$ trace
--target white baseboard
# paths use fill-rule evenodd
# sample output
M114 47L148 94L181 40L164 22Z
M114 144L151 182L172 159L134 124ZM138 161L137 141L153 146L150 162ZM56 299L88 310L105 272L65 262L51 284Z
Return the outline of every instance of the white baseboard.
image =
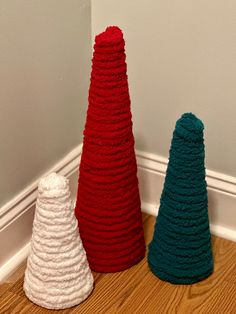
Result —
M28 243L24 246L6 262L0 269L0 283L4 281L23 261L27 258L29 252L30 246L30 241L28 241Z
M37 193L38 179L0 209L0 282L4 280L27 256L31 235L35 204ZM219 173L207 170L207 178L209 198L209 210L212 233L230 240L236 241L236 178ZM153 215L157 215L160 197L162 190L168 159L159 156L136 150L138 169L138 173L142 206L143 211ZM53 167L44 174L54 171L66 176L70 179L70 186L73 199L75 198L77 189L77 177L82 145L79 145Z

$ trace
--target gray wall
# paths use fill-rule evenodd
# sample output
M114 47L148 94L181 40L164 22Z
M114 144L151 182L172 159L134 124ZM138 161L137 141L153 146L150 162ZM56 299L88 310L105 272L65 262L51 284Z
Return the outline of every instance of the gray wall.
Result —
M138 0L92 0L92 35L102 32L107 25L119 25L124 31L126 42L128 69L136 144L137 148L167 157L170 143L176 119L184 112L191 111L198 115L205 123L206 157L206 164L209 169L236 176L236 87L236 0L205 0L193 1L185 0L177 1L163 0L159 1L153 0L144 1Z
M89 79L91 52L91 18L90 1L82 0L33 0L0 0L0 40L1 44L0 55L0 146L1 150L0 159L0 205L9 200L53 165L82 141L82 133L87 105L87 92Z
M126 42L128 69L136 143L137 148L145 151L167 156L175 121L184 111L192 111L201 117L205 123L206 153L207 168L236 176L235 156L236 152L236 111L235 100L236 64L235 23L236 2L232 0L225 1L221 0L194 1L182 0L177 2L149 0L145 2L138 0L92 0L92 39L91 35L91 9L89 0L20 0L0 0L0 149L0 207L42 174L82 141L82 133L87 105L87 92L89 83L91 51L94 35L100 32L108 25L118 25L124 30Z

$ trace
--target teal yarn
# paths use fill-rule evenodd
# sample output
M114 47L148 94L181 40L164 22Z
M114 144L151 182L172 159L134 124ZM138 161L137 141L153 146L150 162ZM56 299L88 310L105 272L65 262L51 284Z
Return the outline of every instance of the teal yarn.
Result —
M165 281L175 284L191 284L207 278L213 272L213 261L211 245L211 237L209 228L208 207L208 200L205 177L205 168L204 161L205 155L203 134L204 124L193 113L184 113L176 123L170 150L169 155L169 161L167 169L165 181L161 197L159 211L154 231L153 239L149 245L148 258L148 263L151 270L156 276Z

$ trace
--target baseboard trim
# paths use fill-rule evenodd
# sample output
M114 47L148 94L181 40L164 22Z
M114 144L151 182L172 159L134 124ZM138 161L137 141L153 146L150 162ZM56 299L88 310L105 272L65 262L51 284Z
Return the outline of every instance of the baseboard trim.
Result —
M38 179L30 185L14 198L0 209L0 245L3 250L1 250L0 265L0 282L4 280L26 257L28 253L29 243L31 235L34 210L37 194ZM235 213L236 189L236 178L209 170L206 170L206 178L208 186L209 204L209 210L211 226L211 230L213 234L236 242L236 217ZM164 181L168 160L160 156L136 150L140 191L142 203L142 211L156 216L158 211L160 197ZM82 144L80 144L68 154L53 167L46 172L45 175L53 171L66 176L70 179L70 187L72 194L72 198L75 198L77 187L77 176L82 148ZM8 247L4 247L6 240L4 239L8 239ZM14 229L15 237L11 236Z
M29 252L30 246L30 242L29 242L14 255L1 267L0 272L0 283L4 281L23 261L27 258Z

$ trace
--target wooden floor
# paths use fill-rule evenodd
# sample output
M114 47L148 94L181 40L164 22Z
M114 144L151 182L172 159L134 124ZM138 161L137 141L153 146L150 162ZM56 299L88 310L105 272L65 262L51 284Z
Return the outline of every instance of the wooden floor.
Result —
M207 279L199 283L192 285L172 285L162 281L155 277L149 270L145 259L137 265L123 272L111 274L102 274L94 273L95 281L95 287L91 296L84 302L78 306L70 309L58 311L52 311L44 309L31 303L25 296L22 288L25 263L25 261L19 268L4 284L0 285L0 313L24 313L28 314L35 313L87 313L91 314L102 313L152 313L159 314L172 313L191 314L195 313L236 314L236 243L231 242L217 237L213 237L213 245L215 269L214 274ZM152 237L153 227L155 220L152 216L144 215L143 218L146 242L149 243Z

